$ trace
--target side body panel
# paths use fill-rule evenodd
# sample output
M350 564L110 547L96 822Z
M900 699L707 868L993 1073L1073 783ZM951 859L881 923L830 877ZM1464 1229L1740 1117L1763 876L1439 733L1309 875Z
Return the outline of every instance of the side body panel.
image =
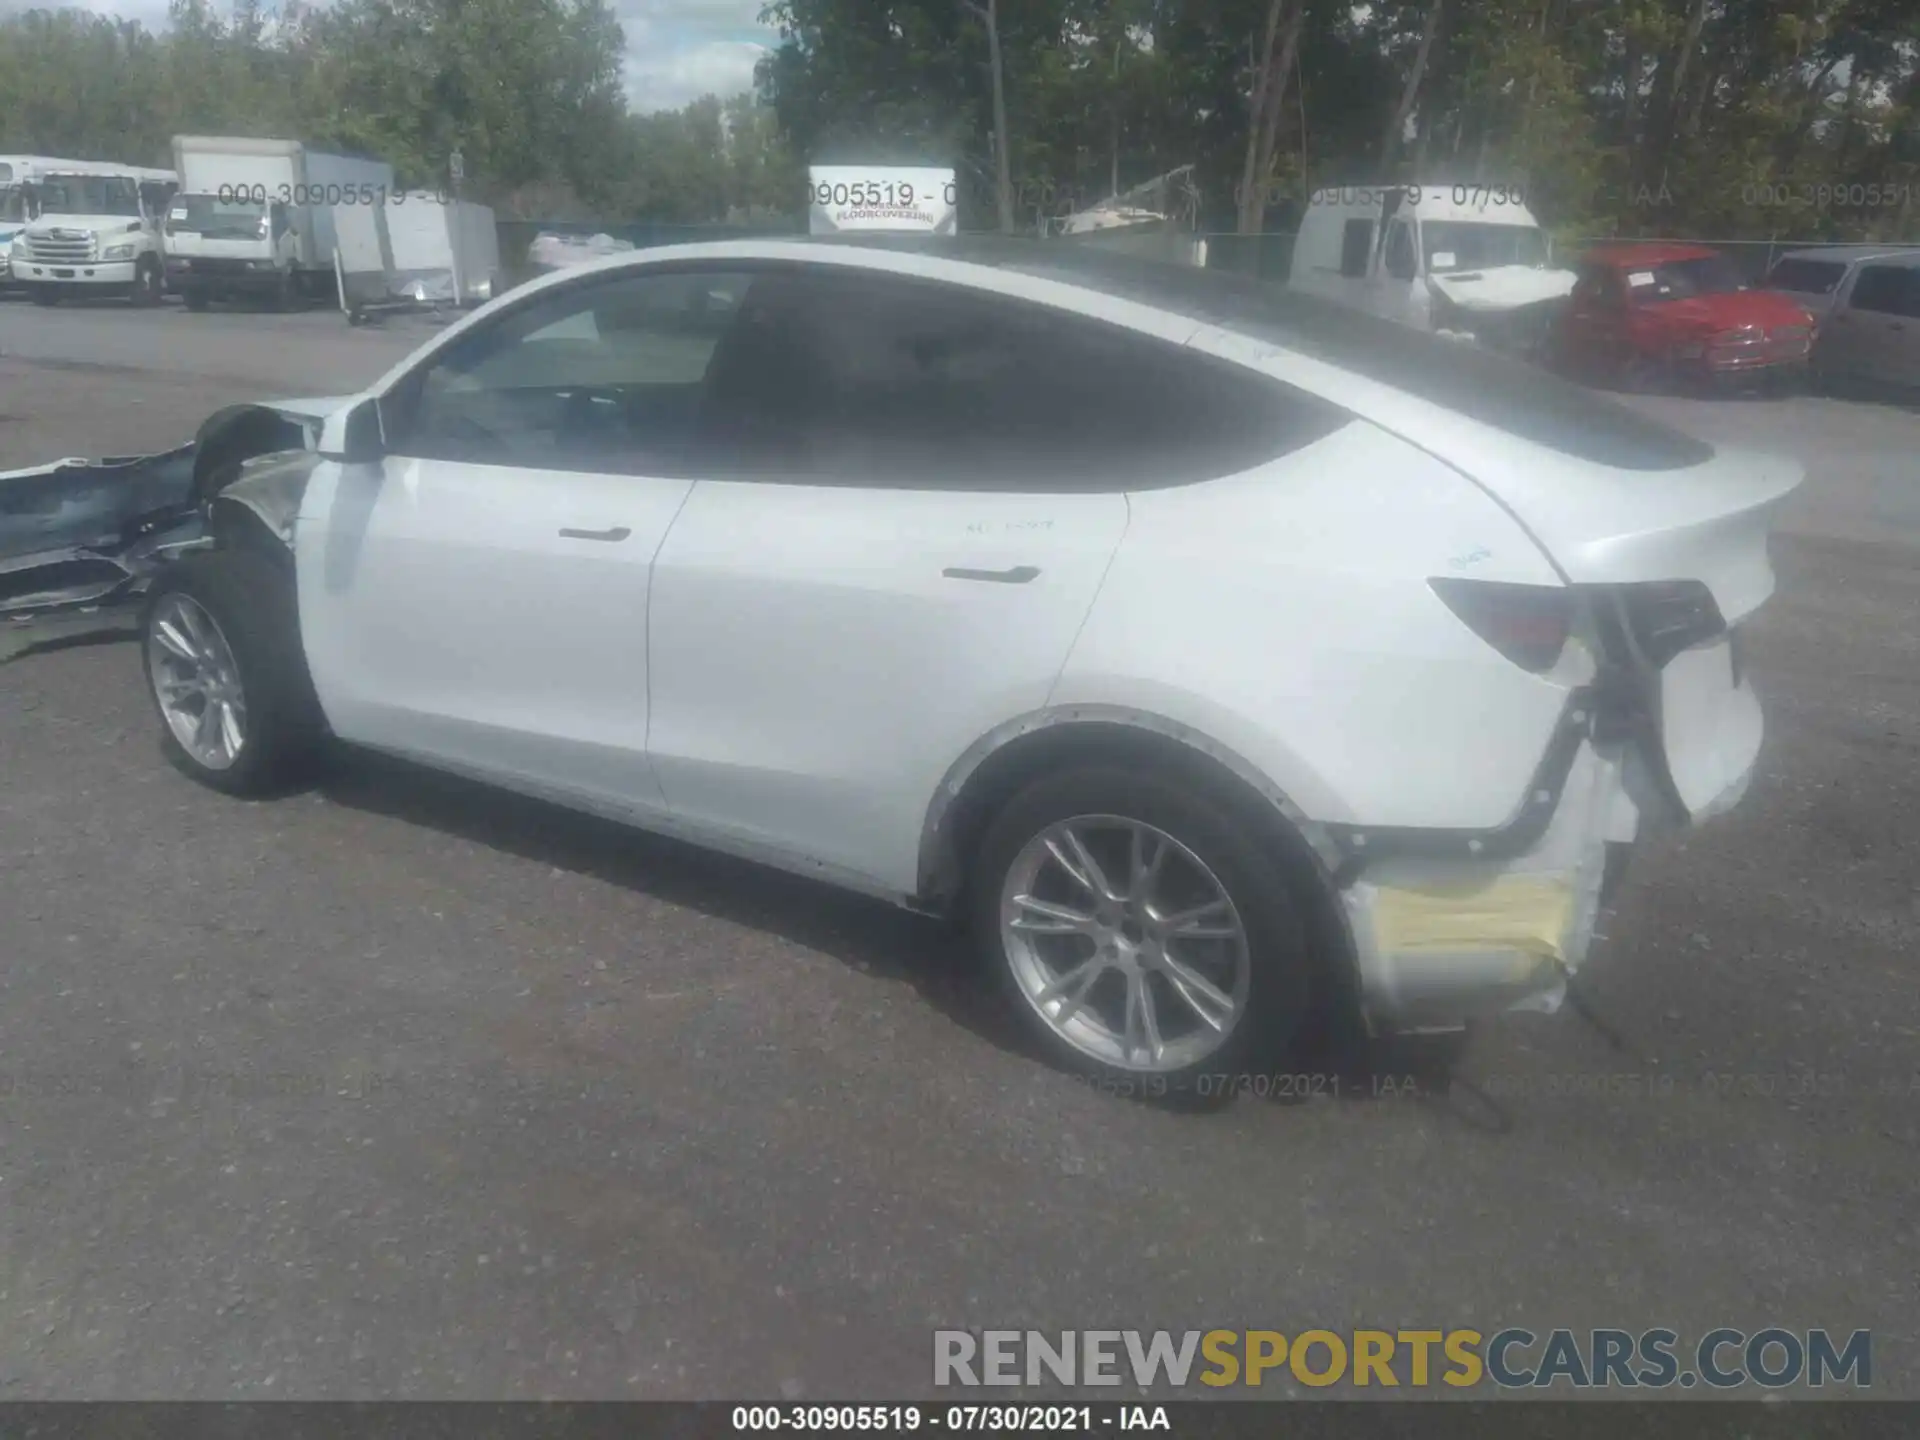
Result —
M930 800L949 766L976 738L1004 720L1043 707L1127 524L1128 500L1120 494L1051 495L702 481L675 522L656 567L650 614L653 694L648 750L668 802L682 820L798 851L905 895L915 891L920 836Z
M1517 808L1565 703L1567 686L1518 669L1470 632L1426 586L1426 577L1451 575L1543 585L1560 583L1532 540L1485 495L1431 456L1365 423L1355 423L1313 446L1246 474L1204 484L1133 495L1133 523L1050 702L1056 708L1086 704L1130 707L1197 730L1257 766L1311 821L1376 826L1478 828L1503 824Z

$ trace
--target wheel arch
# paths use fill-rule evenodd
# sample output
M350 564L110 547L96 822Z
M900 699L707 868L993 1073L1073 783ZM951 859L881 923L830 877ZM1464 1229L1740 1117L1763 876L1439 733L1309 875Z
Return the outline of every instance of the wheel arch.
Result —
M1038 711L1006 723L978 739L949 769L928 808L919 845L917 908L950 915L963 909L973 854L997 809L1034 778L1066 764L1112 762L1170 772L1212 793L1246 818L1269 847L1303 911L1315 951L1339 962L1329 967L1346 980L1358 980L1354 938L1332 878L1342 855L1325 829L1305 815L1289 795L1240 754L1190 726L1155 713L1114 705L1083 704Z

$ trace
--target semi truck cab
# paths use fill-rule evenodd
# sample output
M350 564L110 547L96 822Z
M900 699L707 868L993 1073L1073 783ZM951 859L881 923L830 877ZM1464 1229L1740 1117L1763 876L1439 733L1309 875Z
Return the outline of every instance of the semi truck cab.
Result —
M46 172L31 181L28 207L38 214L25 225L10 250L12 276L37 303L51 305L66 297L119 296L138 304L157 304L164 293L164 255L160 224L175 186L170 172L102 169L88 172Z

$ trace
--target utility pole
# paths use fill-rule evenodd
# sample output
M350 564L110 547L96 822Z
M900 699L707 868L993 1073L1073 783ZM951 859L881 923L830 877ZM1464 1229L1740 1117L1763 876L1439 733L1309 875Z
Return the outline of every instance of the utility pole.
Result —
M997 25L997 0L989 0L983 5L973 0L961 0L962 8L981 21L986 30L989 50L993 117L993 136L996 159L996 196L999 227L1003 234L1013 234L1014 220L1007 121L1004 90L1002 53Z

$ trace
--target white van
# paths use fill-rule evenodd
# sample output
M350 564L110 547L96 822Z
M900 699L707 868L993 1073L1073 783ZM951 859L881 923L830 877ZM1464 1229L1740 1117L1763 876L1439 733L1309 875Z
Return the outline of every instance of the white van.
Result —
M1326 187L1314 191L1301 222L1290 262L1289 287L1350 305L1415 328L1473 338L1497 348L1532 353L1552 309L1570 293L1576 277L1572 270L1552 266L1550 240L1524 202L1524 191L1514 186L1442 183Z

